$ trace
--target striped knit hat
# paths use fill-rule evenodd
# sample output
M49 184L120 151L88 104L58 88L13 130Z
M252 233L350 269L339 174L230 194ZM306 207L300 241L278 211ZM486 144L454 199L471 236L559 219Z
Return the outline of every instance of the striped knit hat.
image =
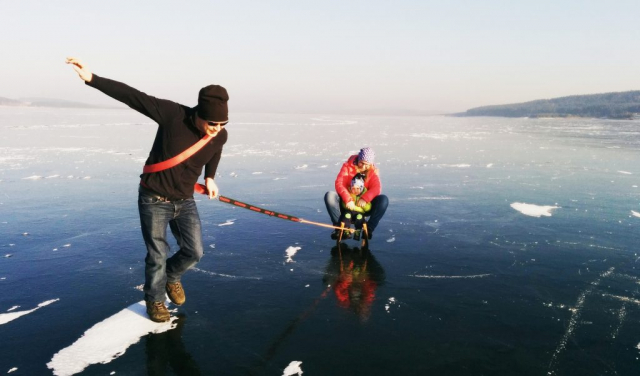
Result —
M375 153L373 149L369 147L366 147L361 149L358 155L357 159L358 163L360 161L366 162L372 164L374 163L375 155Z

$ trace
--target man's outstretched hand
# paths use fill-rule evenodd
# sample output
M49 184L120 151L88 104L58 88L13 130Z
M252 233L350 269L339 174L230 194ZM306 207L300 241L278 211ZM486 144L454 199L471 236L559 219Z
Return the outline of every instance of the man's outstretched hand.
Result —
M80 61L79 59L72 57L67 57L66 59L66 63L68 64L72 64L73 69L77 72L80 78L86 82L90 82L92 79L92 73L85 64Z

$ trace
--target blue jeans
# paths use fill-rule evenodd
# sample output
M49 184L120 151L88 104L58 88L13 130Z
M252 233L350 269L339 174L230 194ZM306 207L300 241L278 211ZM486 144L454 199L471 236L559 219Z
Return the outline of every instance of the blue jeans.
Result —
M198 262L203 255L201 224L196 204L193 198L168 202L144 192L140 192L138 202L142 233L147 249L147 255L145 259L145 282L144 286L145 300L150 301L165 301L165 289L166 283L174 283L180 281L181 276ZM177 241L179 249L174 255L167 259L170 248L167 238L167 224Z
M371 210L364 216L371 216L367 222L367 226L369 231L373 232L384 215L388 206L388 199L386 195L377 195L371 202L372 205ZM340 219L341 215L345 209L342 209L340 196L336 192L332 191L326 193L324 197L325 204L333 225L338 226L340 225Z

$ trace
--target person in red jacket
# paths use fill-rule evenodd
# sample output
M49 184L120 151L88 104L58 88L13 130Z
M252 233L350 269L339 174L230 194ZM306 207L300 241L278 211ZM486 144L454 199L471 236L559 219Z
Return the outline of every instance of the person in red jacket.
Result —
M341 201L347 210L352 210L358 207L364 207L371 202L371 210L364 215L370 216L367 223L369 238L370 240L373 232L386 211L388 206L388 199L386 195L381 194L381 185L378 168L374 165L375 153L372 148L366 147L361 149L357 155L351 155L343 165L335 180L335 192L326 192L324 199L327 210L333 224L336 226L340 226L340 218L343 210L342 208ZM364 185L367 191L355 202L352 198L349 189L351 181L356 174L360 174L364 176ZM337 239L339 235L339 230L335 230L331 235L332 239Z

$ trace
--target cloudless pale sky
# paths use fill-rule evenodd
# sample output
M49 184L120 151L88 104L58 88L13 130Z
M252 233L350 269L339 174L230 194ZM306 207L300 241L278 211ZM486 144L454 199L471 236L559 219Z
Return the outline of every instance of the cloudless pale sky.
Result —
M230 112L395 113L402 111L453 112L484 105L511 103L563 96L640 89L640 1L569 1L561 0L513 1L491 0L476 1L408 0L380 1L306 1L302 0L246 1L154 1L0 0L0 97L48 97L98 104L115 104L113 100L84 85L64 60L66 56L79 57L98 75L124 82L152 95L195 106L199 88L215 82L228 88Z

